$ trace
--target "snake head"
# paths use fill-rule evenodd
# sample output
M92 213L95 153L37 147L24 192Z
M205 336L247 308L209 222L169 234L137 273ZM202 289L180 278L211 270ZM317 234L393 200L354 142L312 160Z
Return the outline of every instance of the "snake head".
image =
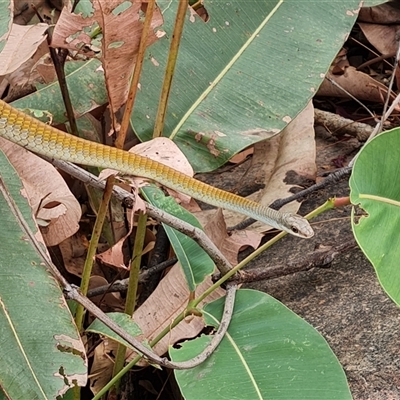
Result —
M306 219L296 214L289 213L285 213L284 218L286 231L291 234L302 238L310 238L314 236L314 232L309 223Z

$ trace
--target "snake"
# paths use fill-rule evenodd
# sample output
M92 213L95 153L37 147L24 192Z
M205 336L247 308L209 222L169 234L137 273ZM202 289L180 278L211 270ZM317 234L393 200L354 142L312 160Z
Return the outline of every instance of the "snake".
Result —
M69 134L38 120L23 112L0 100L0 136L25 148L37 154L82 165L114 169L124 174L134 175L149 179L167 187L214 206L240 213L277 229L284 231L301 238L310 238L315 234L307 219L293 213L281 212L251 200L209 185L161 163L146 157L113 147L94 142Z

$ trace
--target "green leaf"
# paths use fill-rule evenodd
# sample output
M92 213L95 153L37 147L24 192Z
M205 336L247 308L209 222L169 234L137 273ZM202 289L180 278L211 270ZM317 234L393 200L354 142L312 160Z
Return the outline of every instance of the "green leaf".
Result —
M41 245L34 239L37 228L32 218L32 211L23 195L24 191L17 174L1 151L0 153L0 217L1 221L0 240L1 246L0 269L0 346L1 350L0 365L0 385L11 399L53 399L73 385L72 380L76 380L81 387L86 384L87 364L84 348L58 284L44 267L44 262L39 250Z
M113 313L107 313L107 316L111 319L133 337L140 335L142 332L141 328L136 324L128 314L115 312ZM114 332L102 322L97 319L86 329L87 332L91 332L106 336L126 346L127 347L132 348L132 346L118 335Z
M66 63L65 68L66 78L69 91L74 110L77 116L82 115L107 102L107 96L104 83L104 74L99 60L93 59L87 62L77 61ZM12 103L14 107L25 110L26 109L45 110L50 112L53 117L53 124L64 123L66 120L65 107L63 101L59 85L57 81L45 86L39 86L37 91Z
M192 239L167 225L163 224L165 230L177 257L182 267L190 291L194 291L198 285L204 281L205 277L213 273L215 266L212 260L206 252ZM172 197L165 196L161 190L154 186L146 186L141 189L147 201L153 205L182 220L189 223L193 226L202 229L201 225L196 218L182 207L176 203Z
M266 294L251 290L238 290L236 297L234 315L225 338L213 354L206 362L195 368L189 370L175 371L178 384L185 399L235 399L312 400L352 399L347 385L345 375L335 356L322 336L307 323L275 299ZM187 360L199 354L209 341L209 337L203 337L183 344L182 349L170 349L170 355L174 361ZM221 319L224 299L220 299L207 305L204 310L207 324L213 325Z
M380 283L389 296L400 306L400 275L398 265L400 257L400 249L398 245L400 230L400 162L398 150L400 145L400 129L396 128L381 134L365 145L355 162L350 180L351 195L350 199L353 204L358 205L369 215L361 217L357 223L352 219L353 232L358 244L373 265Z
M217 168L241 149L272 136L281 130L302 111L316 92L336 54L343 44L355 21L359 4L359 0L337 0L333 2L306 0L212 1L203 1L210 18L207 23L188 12L181 43L169 102L164 135L172 138L185 154L196 171L209 171ZM175 15L178 2L159 0L158 4L162 10L165 21L163 28L167 34L149 49L141 78L141 90L138 96L131 122L142 141L148 140L152 133Z
M68 390L66 394L60 398L57 398L57 400L77 400L74 397L74 389L69 389L71 390Z
M355 20L358 0L339 0L332 2L285 0L263 0L248 2L241 0L226 2L205 0L204 4L211 19L206 23L188 12L170 98L164 134L174 139L190 161L196 171L207 171L215 169L240 150L276 134L302 110L316 91L333 58L342 45ZM158 3L163 12L165 36L147 50L147 56L140 82L141 86L131 119L132 125L142 141L148 140L152 134L169 46L178 2L162 0ZM107 101L103 74L98 60L94 59L86 63L78 62L66 63L66 68L73 68L74 72L67 70L67 80L75 111L80 116ZM52 114L56 123L65 122L65 113L57 83L53 83L26 97L13 103L17 108L47 110Z
M2 51L6 43L13 21L13 11L12 0L4 0L0 2L0 52Z

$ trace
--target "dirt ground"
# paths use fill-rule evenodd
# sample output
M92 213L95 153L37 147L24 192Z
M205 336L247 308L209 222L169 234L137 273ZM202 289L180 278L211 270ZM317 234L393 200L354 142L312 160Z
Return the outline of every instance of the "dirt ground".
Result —
M246 286L263 291L273 296L307 321L323 335L340 361L346 373L354 400L393 400L400 399L400 357L397 339L400 316L400 310L385 294L379 284L372 266L355 243L351 230L350 217L351 206L331 211L320 216L313 224L316 233L314 238L308 241L288 236L248 265L248 270L256 268L282 265L283 261L295 263L313 257L320 246L346 247L346 249L338 251L330 264L274 279L257 281ZM359 144L355 139L340 142L329 137L317 136L317 165L327 167L335 157L343 157L348 161ZM305 214L334 196L345 196L349 194L348 182L346 178L341 181L316 194L304 203L299 213ZM229 189L226 182L235 187L235 177L241 177L240 171L232 170L223 174L223 179L218 175L206 178L211 184ZM319 166L319 175L324 170ZM248 176L246 181L252 180ZM246 169L244 164L241 168Z
M400 309L385 295L378 282L373 268L358 247L352 249L338 254L329 266L324 268L315 268L279 278L252 283L249 287L268 293L282 302L312 325L324 336L341 363L346 373L354 400L400 399L400 358L397 337L400 320ZM313 255L315 246L330 246L353 242L349 220L326 222L316 227L316 237L311 241L304 242L289 237L252 263L249 268L273 265L283 259L307 258ZM323 219L336 218L338 211L323 215ZM345 210L341 215L349 215L349 210Z

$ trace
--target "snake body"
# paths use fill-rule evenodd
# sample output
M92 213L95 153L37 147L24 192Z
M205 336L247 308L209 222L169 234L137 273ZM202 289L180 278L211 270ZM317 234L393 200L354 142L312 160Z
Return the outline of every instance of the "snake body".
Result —
M277 211L242 197L216 188L195 179L149 158L73 136L35 119L0 100L0 136L36 153L58 159L85 165L106 168L112 168L126 174L136 175L153 180L165 186L193 197L209 204L238 212L260 221L273 227L303 238L311 238L314 233L307 220L295 214Z

